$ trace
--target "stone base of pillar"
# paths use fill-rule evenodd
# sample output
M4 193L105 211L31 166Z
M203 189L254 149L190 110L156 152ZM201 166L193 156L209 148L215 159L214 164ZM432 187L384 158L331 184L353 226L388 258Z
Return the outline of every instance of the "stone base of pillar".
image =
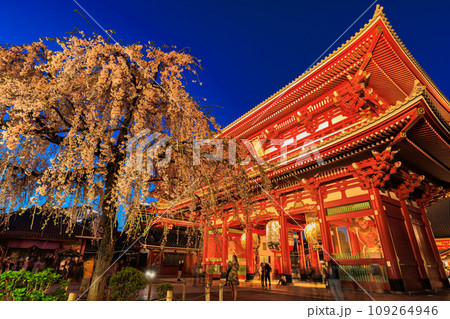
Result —
M246 276L246 280L249 281L254 279L255 275L256 274L247 273Z
M431 290L432 288L430 281L428 278L425 278L421 279L421 281L425 290ZM448 283L448 280L447 281Z
M390 285L391 291L397 291L402 292L406 291L406 288L405 288L403 279L389 279L389 283Z
M443 283L445 288L450 288L450 283L448 279L446 277L445 279L441 279Z
M307 281L309 279L309 275L307 274L302 273L300 276L300 280L303 281Z

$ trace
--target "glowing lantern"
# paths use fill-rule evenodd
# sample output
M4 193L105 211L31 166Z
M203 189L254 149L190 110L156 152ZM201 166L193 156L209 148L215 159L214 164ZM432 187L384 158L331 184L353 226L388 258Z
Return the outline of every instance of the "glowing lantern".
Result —
M263 157L265 154L265 152L262 144L258 137L257 139L253 140L252 142L254 149L256 152L258 156Z
M318 243L317 224L318 223L311 223L307 225L306 226L304 229L305 238L309 244L313 245Z
M281 251L281 247L280 236L281 227L278 221L271 221L267 223L266 228L267 243L269 248L270 249L274 252L279 252ZM294 237L292 228L287 230L288 236L288 247L290 252L293 249L294 245Z
M309 245L310 245L314 248L318 248L319 245L321 241L321 238L320 225L318 221L317 212L310 212L306 214L306 222L307 224L305 228L304 227L304 232L305 238Z
M280 232L280 225L278 221L271 221L267 223L266 228L266 232L267 242L268 246L272 251L277 252L281 251Z
M260 244L260 239L258 234L254 233L252 234L253 240L253 249L258 249ZM244 233L241 237L240 239L242 247L245 249L246 247L246 234Z

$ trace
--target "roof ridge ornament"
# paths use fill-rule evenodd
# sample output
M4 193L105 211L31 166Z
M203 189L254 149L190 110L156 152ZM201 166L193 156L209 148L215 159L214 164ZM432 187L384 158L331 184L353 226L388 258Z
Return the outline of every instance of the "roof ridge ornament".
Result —
M384 12L383 11L384 7L378 4L377 3L376 8L372 19L374 19L380 15L384 16Z
M422 94L426 91L426 86L421 84L421 82L417 79L415 79L414 82L413 88L408 98L410 100Z
M426 93L426 86L422 84L421 83L418 79L415 79L414 82L413 87L411 91L407 97L402 101L398 100L397 102L396 100L395 106L396 108L400 107L404 105L415 98L421 95L425 95Z

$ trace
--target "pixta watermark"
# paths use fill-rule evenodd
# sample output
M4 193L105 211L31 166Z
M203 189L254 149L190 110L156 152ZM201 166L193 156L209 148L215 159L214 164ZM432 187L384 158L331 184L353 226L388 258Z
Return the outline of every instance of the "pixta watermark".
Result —
M315 141L311 139L297 140L291 138L289 139L257 139L253 140L245 139L238 140L232 139L194 139L192 147L192 165L201 165L202 161L221 161L226 159L230 165L248 166L253 160L256 164L265 166L270 164L278 166L294 163L299 164L306 162L315 162L320 165L324 165L324 161L317 146ZM171 158L172 152L172 146L168 143L171 139L168 135L161 133L153 133L149 130L144 130L129 140L127 144L127 166L131 169L145 171L149 174L154 175L158 169L168 164ZM237 156L237 143L244 145L248 153L245 159L238 161Z

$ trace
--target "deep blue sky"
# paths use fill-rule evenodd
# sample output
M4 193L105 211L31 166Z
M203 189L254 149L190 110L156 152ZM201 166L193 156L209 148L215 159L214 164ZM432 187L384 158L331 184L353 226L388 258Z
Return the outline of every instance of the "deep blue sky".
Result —
M207 104L219 105L224 108L214 108L214 114L221 125L225 126L301 74L373 1L289 1L285 0L273 1L199 1L108 0L94 1L78 0L80 4L105 28L116 30L115 39L121 39L127 44L138 41L145 42L152 40L161 45L166 44L192 48L191 53L201 59L204 70L199 74L204 86L191 85L187 88L195 95L207 98ZM392 25L413 55L446 95L450 97L450 83L448 79L450 72L450 4L446 1L379 1ZM7 0L2 2L0 13L0 43L20 44L35 41L40 37L52 37L61 36L77 27L89 32L90 28L74 10L79 8L72 0L44 1L29 0L15 1ZM370 19L374 11L374 5L338 42L334 47L343 43Z
M374 0L344 1L255 1L236 0L221 1L127 0L101 0L97 1L77 0L104 28L116 30L115 38L129 44L139 41L145 43L150 40L159 45L175 45L179 48L190 47L193 55L202 60L203 70L200 75L203 86L189 85L188 89L193 95L207 98L206 104L219 105L224 108L214 108L214 115L222 128L300 75L372 4ZM450 26L450 2L433 0L423 1L413 0L409 1L377 1L383 6L390 22L413 55L446 95L450 97ZM76 27L90 33L90 27L74 10L82 10L71 0L44 1L28 0L3 0L0 12L0 44L18 44L29 43L43 37L61 37ZM326 54L347 40L373 16L374 5ZM91 22L99 33L103 35L101 30ZM120 217L121 227L124 220Z

